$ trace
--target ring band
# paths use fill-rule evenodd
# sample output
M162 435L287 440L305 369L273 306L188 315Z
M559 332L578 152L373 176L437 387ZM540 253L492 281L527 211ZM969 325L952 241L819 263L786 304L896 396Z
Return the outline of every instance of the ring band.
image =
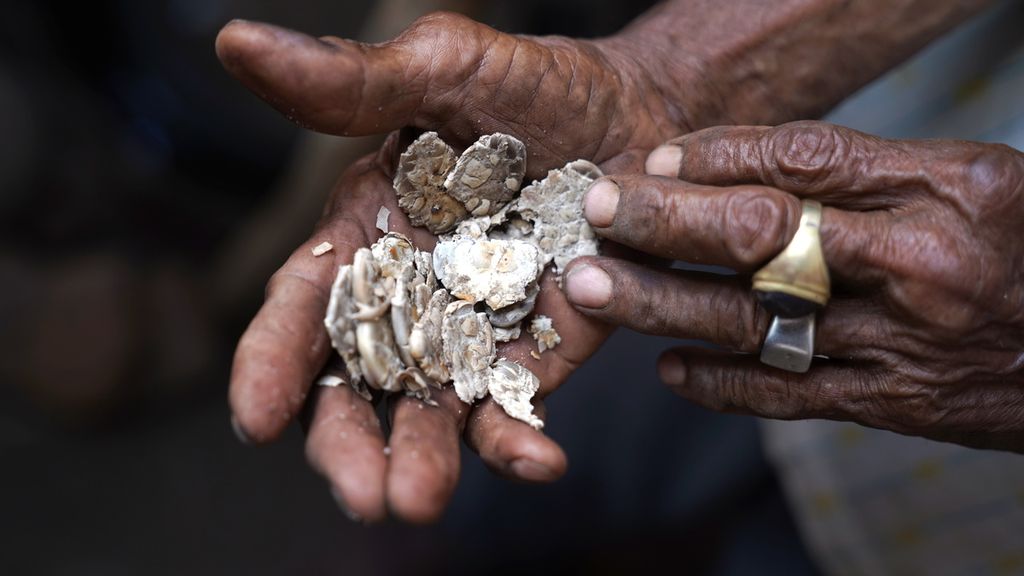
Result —
M815 332L815 313L826 305L830 297L830 280L821 245L819 229L821 224L822 206L818 201L803 200L801 218L797 232L783 251L753 276L753 289L762 305L774 315L765 339L760 358L763 363L792 372L803 373L809 369L812 357Z
M813 200L803 200L799 226L794 236L785 249L753 275L753 289L761 302L769 312L788 317L804 316L826 305L830 296L830 280L821 245L819 232L822 214L822 204Z

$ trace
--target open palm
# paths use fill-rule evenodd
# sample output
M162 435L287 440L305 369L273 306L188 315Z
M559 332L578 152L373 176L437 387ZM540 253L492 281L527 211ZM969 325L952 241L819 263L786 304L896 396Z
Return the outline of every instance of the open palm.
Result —
M612 40L587 42L558 38L528 38L504 34L462 17L441 13L420 20L393 42L370 46L334 38L316 39L266 24L231 22L218 36L217 53L228 70L258 95L300 125L343 136L384 133L407 128L436 131L454 146L467 146L482 134L501 131L516 136L528 146L527 178L536 178L571 159L586 158L621 171L636 168L640 153L686 128L672 122L665 103L649 86L642 67ZM309 429L307 453L312 465L328 478L337 496L351 513L372 521L391 513L411 521L431 521L441 514L459 478L459 438L462 434L491 468L508 476L531 481L553 481L565 471L565 455L550 439L506 415L489 399L470 409L449 389L435 395L437 409L403 397L392 406L390 435L386 437L372 405L345 387L319 390ZM381 234L374 226L380 206L391 209L390 229L409 235L420 249L431 250L436 239L424 229L412 228L397 204L391 182L403 138L395 131L381 150L349 167L339 182L311 239L297 250L269 282L265 303L238 344L231 378L230 401L237 428L255 442L275 439L304 406L312 383L333 352L322 323L330 288L339 265L351 262L355 249L372 244ZM541 380L540 397L556 389L607 337L609 328L574 311L547 273L535 312L552 317L564 341L537 361L528 353L536 347L530 336L504 345L498 353L530 368ZM325 240L335 245L334 251L315 258L310 249Z

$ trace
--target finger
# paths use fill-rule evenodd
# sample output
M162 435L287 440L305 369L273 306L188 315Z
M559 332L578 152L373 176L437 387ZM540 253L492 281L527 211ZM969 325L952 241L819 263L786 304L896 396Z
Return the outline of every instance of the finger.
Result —
M225 68L241 82L287 117L303 126L341 135L362 135L387 132L411 123L425 90L423 69L407 69L412 56L389 45L379 47L335 39L318 39L301 33L267 24L234 20L222 29L216 41L217 54Z
M261 443L275 439L301 409L311 382L326 360L331 349L322 321L328 300L324 285L329 287L333 258L324 258L324 264L301 265L299 260L305 260L304 249L308 255L309 247L304 247L273 277L268 285L266 301L241 338L235 353L230 382L229 399L236 428L248 439Z
M786 419L821 418L864 421L866 410L880 398L878 391L887 388L884 374L865 365L816 359L807 373L799 374L763 365L754 355L738 355L697 348L676 348L663 353L658 362L659 376L674 392L702 406L719 411L745 413L769 418Z
M306 442L306 454L311 466L329 480L336 499L347 515L356 520L375 521L386 518L385 491L385 477L388 465L383 434L373 406L355 393L346 385L320 388Z
M533 483L544 483L553 482L564 475L568 466L566 455L559 445L541 432L520 421L510 417L489 397L474 408L466 425L465 439L470 448L477 452L489 469L506 478ZM535 401L535 413L543 419L545 415L542 402Z
M459 439L470 407L459 400L452 387L441 390L431 390L431 396L439 406L430 406L417 399L402 397L395 403L389 445L391 449L390 464L387 476L387 502L392 513L410 522L425 523L436 521L442 514L454 491L460 472Z
M742 272L750 272L762 266L781 251L790 241L798 228L802 210L800 200L790 194L768 187L747 185L719 188L656 176L616 176L597 180L586 194L584 201L585 216L599 235L653 255L695 263L724 266ZM878 281L883 277L877 268L863 265L881 247L877 241L884 236L890 217L887 213L863 214L825 207L819 231L826 261L839 277L864 282Z
M752 353L760 350L771 319L740 278L665 269L657 269L617 259L597 257L575 259L570 265L565 280L565 291L570 302L582 313L608 323L629 328L643 333L685 339L703 340L737 351ZM835 299L818 314L815 347L816 353L846 358L854 355L882 336L880 323L863 321L875 306L871 301Z
M251 90L298 124L334 134L353 136L384 133L407 126L429 128L458 119L474 108L463 104L480 99L485 91L495 93L501 80L493 75L514 73L513 67L523 65L512 60L516 39L460 15L440 13L421 18L395 40L381 44L368 44L332 37L317 38L269 24L235 20L220 30L215 49L225 68ZM499 62L484 61L485 52L508 57ZM476 79L477 92L466 92L469 80ZM478 133L482 126L471 127L464 121L462 126Z
M310 385L332 351L323 322L330 290L340 265L349 263L357 247L370 245L369 234L381 234L372 225L353 217L353 213L374 214L380 207L381 201L368 192L390 186L379 170L374 170L373 156L367 156L352 165L341 178L350 188L334 195L335 202L348 204L328 207L330 212L319 224L312 238L298 248L268 282L265 302L244 333L236 349L230 382L229 399L233 415L233 424L240 437L257 442L266 442L275 439L300 410ZM319 256L312 254L312 248L326 241L333 249ZM384 196L393 214L400 214L395 198L393 194ZM407 231L408 220L392 217L400 231Z
M372 45L334 38L316 38L267 24L235 20L223 28L216 41L217 55L230 73L291 120L319 131L350 136L384 133L407 126L438 131L446 141L465 144L488 132L511 133L524 141L531 154L526 174L534 179L572 159L587 158L601 163L628 146L636 136L633 130L609 130L623 101L622 77L609 67L595 64L596 53L561 38L540 42L503 33L459 15L439 12L419 19L394 41ZM549 137L556 129L566 137L555 139ZM534 105L544 102L558 105Z
M684 135L654 150L647 160L646 169L649 174L668 176L696 183L719 186L746 184L764 184L801 196L812 196L825 203L850 209L870 210L894 207L906 202L927 176L902 143L883 139L843 127L815 121L801 121L774 127L715 127Z

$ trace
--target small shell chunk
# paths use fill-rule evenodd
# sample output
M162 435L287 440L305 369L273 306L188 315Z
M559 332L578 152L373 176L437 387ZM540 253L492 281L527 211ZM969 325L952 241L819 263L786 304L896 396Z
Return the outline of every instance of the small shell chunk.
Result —
M524 422L538 430L544 427L544 422L533 414L533 407L530 401L539 388L540 382L536 375L526 368L514 362L504 359L498 359L489 371L488 386L488 392L509 416Z
M462 202L472 216L486 216L496 213L519 192L526 169L526 147L521 141L507 134L496 133L483 136L460 156L451 172L447 175L444 185L450 195Z
M522 219L533 225L524 238L536 244L544 256L544 264L553 260L556 274L560 275L569 262L578 256L596 255L598 250L597 236L583 215L583 198L593 181L602 175L600 169L590 162L579 160L567 164L561 169L549 171L547 177L524 188L521 195L508 209L519 214Z
M457 157L453 149L441 140L435 132L428 132L423 134L407 148L400 158L394 182L399 206L408 216L413 225L425 227L435 234L446 233L469 214L462 202L450 195L444 187L445 179L456 163Z
M389 232L389 225L388 220L391 212L388 208L381 206L378 212L376 220L376 228L385 234Z
M538 344L539 352L543 353L546 349L551 349L561 342L561 338L553 326L551 318L543 315L537 315L531 322L528 328L528 332L533 335Z
M435 274L444 286L457 298L475 303L482 301L495 310L511 305L527 298L526 288L535 282L541 269L539 265L540 254L535 246L528 242L517 240L483 240L458 238L438 243L433 254Z
M339 268L339 272L332 287L326 315L324 322L333 346L339 353L351 378L353 383L361 382L363 376L360 364L356 340L356 322L354 318L357 312L355 302L352 295L352 265L344 265Z
M450 304L445 311L442 330L445 357L450 360L450 371L458 397L467 404L484 397L488 393L489 369L495 358L494 340L491 327L485 314L475 312L471 303L464 301L457 301Z
M312 248L311 253L312 251L313 256L318 257L332 250L334 246L329 242L325 241Z

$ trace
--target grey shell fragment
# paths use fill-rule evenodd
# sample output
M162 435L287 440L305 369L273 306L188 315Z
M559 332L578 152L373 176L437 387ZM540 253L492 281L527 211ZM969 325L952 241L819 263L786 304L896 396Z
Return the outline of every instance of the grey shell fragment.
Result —
M516 196L520 189L526 169L526 148L522 142L507 134L496 133L483 136L460 156L454 168L447 176L444 185L451 195L461 201L472 216L484 216L494 214Z
M351 264L339 267L339 272L332 287L326 315L324 322L333 346L337 350L343 361L351 382L361 384L363 376L359 361L356 343L355 322L356 305L352 297L352 269ZM363 385L360 394L369 401L370 395Z
M400 208L406 213L413 225L425 227L435 234L444 233L454 228L456 224L467 216L468 212L461 201L451 196L444 186L445 179L456 163L457 157L453 149L441 140L435 132L428 132L423 134L401 155L394 180L394 184Z
M430 297L423 311L414 324L410 336L410 351L419 366L427 376L438 382L447 382L450 378L450 373L444 359L444 348L442 330L445 313L451 298L447 290L438 288Z
M492 309L488 306L485 311L492 325L497 328L508 328L516 325L528 316L533 311L540 290L537 281L526 287L526 295L525 299L496 310Z
M457 301L450 304L445 312L442 329L445 356L450 360L450 370L457 396L465 403L470 403L487 395L489 380L489 368L495 359L494 340L491 327L485 314L474 312L472 303L464 301Z
M504 359L498 359L489 371L488 388L489 393L508 415L526 423L535 429L541 429L544 425L543 421L533 414L533 407L530 401L539 388L539 380L532 372L517 363Z
M529 232L523 235L525 239L535 243L546 258L545 263L553 260L556 274L560 274L571 260L579 256L597 255L598 243L595 233L583 215L583 196L595 179L601 176L601 171L597 166L589 162L578 160L569 163L561 169L549 171L546 178L523 189L521 195L510 208L533 227Z

